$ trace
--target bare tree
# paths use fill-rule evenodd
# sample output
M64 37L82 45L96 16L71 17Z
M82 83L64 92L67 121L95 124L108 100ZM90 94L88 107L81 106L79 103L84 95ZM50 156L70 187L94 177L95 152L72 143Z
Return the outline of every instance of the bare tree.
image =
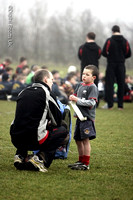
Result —
M9 5L7 0L0 0L2 2L0 24L0 55L1 59L7 56L11 56L14 60L18 61L20 56L25 56L34 63L61 63L65 65L72 64L79 65L79 61L77 55L78 50L79 46L85 42L85 38L87 33L91 31L96 32L96 41L98 45L102 48L105 41L111 34L110 28L117 22L112 23L104 24L95 17L94 17L89 9L75 15L72 7L68 7L64 13L60 14L54 13L53 16L48 16L47 9L47 4L45 0L44 1L40 0L34 1L34 5L28 10L27 15L23 16L22 10L18 10L14 4L13 7L13 48L8 48L9 17L6 11ZM132 49L133 49L133 24L129 25L119 22L120 27L122 28L122 32L129 41ZM127 60L126 65L131 68L133 61L133 57ZM101 65L105 65L106 63L103 57L99 60Z
M50 61L54 61L56 63L61 63L66 62L64 55L64 51L65 47L64 42L64 34L62 30L62 27L60 23L59 18L55 17L52 16L49 20L48 26L47 29L47 33L49 34L47 38L48 39L48 43L49 59Z
M48 39L45 36L45 30L47 25L46 18L47 10L47 6L44 0L43 3L39 3L43 1L40 1L38 0L30 11L30 20L29 29L29 33L31 37L30 40L32 56L35 56L31 58L37 62L42 61L44 58L45 60L45 52L46 48L45 41Z
M1 10L0 25L1 29L0 27L0 57L5 57L6 55L7 50L8 52L8 14L6 13L8 13L7 8L7 1L5 1L3 0L2 3ZM6 10L7 12L5 12Z

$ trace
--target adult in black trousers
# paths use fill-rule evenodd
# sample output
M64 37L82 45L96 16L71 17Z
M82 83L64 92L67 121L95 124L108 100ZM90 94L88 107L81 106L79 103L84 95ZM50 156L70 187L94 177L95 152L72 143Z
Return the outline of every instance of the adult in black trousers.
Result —
M50 91L53 83L53 75L47 70L42 69L36 72L34 78L34 83L29 87L20 92L17 99L17 104L15 118L10 128L11 141L16 148L16 154L14 160L14 165L17 169L24 170L35 170L43 172L47 171L46 167L48 168L52 162L54 158L55 152L57 148L65 143L65 139L68 133L66 128L66 124L62 125L62 119L60 109L56 99ZM27 156L28 151L32 151L35 150L41 150L37 154L32 156L28 161Z
M84 69L87 65L95 65L98 69L99 67L99 59L101 56L101 48L96 44L95 40L96 36L94 32L89 32L86 37L86 43L80 46L78 52L78 57L81 61L81 77L82 75L82 73ZM98 77L95 81L95 84L98 85ZM82 77L81 78L82 81Z
M112 28L112 36L106 40L106 41L103 48L102 55L107 58L107 66L105 80L105 99L108 105L108 109L112 109L113 105L114 84L115 81L117 81L118 87L118 95L117 93L118 99L118 107L119 109L123 109L123 97L124 93L125 75L125 59L129 58L131 55L131 51L129 43L120 33L120 27L116 25L115 24Z

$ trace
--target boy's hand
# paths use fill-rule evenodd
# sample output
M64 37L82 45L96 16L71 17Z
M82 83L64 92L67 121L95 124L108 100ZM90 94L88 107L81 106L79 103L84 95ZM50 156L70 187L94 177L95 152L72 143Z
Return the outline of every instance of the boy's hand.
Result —
M74 95L70 95L69 98L69 100L77 102L78 100L79 99L75 96Z

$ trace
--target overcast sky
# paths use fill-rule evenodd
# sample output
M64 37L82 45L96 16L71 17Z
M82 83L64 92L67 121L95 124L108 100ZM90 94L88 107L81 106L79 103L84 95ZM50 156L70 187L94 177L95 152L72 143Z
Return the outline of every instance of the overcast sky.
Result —
M127 23L128 25L132 25L133 23L133 0L128 0L124 1L120 0L40 0L40 2L47 2L47 8L48 14L52 14L56 12L57 13L61 13L65 11L67 7L72 7L74 14L80 13L84 10L86 9L90 9L92 14L92 16L97 17L102 23L106 22L119 22L119 21ZM38 1L36 0L4 0L7 2L7 6L10 5L14 5L21 10L22 13L26 13L28 9L33 7L35 1ZM1 3L3 1L1 0L0 0Z

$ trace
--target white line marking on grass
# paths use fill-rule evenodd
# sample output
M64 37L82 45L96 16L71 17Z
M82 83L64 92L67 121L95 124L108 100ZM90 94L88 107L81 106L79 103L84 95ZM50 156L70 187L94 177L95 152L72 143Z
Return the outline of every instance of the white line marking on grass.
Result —
M1 116L3 114L7 114L7 115L16 113L13 111L9 112L0 112Z
M16 148L13 146L9 146L7 147L0 147L0 149L5 149L12 148Z

